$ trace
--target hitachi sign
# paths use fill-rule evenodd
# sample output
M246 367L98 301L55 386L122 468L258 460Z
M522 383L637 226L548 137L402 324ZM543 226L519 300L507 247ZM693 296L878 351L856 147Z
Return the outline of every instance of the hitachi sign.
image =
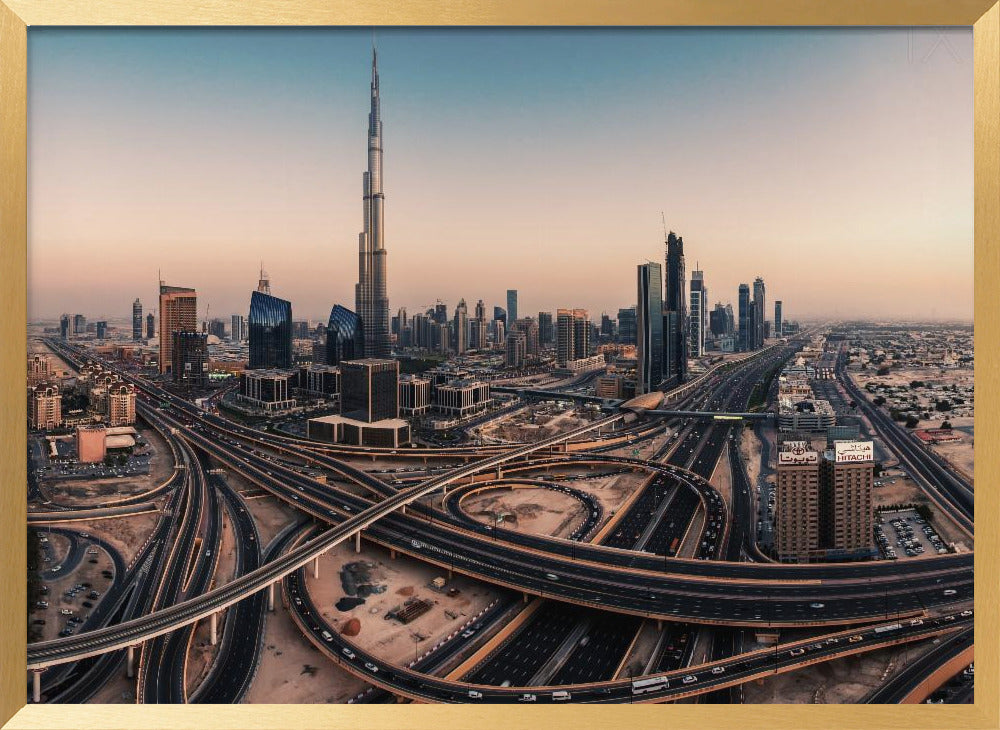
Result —
M845 463L874 461L874 446L872 441L838 441L834 443L835 455L835 463Z

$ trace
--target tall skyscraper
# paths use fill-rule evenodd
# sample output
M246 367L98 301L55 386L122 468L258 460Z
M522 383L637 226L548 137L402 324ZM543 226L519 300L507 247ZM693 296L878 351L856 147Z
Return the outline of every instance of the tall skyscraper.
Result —
M783 335L782 300L775 300L774 323L774 327L772 331L775 337L782 337Z
M73 320L73 332L77 335L82 335L86 333L87 329L87 324L86 317L81 314L75 314Z
M475 307L475 319L479 320L486 321L486 308L484 303L482 299L479 299Z
M159 302L160 316L159 339L159 366L161 374L171 372L173 365L173 333L181 331L190 333L197 332L197 294L195 289L183 287L166 286L161 280Z
M506 323L511 324L517 321L518 317L518 290L508 289L506 293L507 310L506 311Z
M154 312L149 312L146 317L146 339L150 340L156 337L156 322Z
M241 342L247 339L247 322L245 316L238 314L233 314L231 317L231 331L230 340L233 342Z
M382 358L390 356L389 317L386 276L386 251L384 245L384 202L382 168L382 124L380 114L379 81L377 67L377 56L373 48L371 80L371 104L368 122L368 169L363 176L363 188L364 228L359 237L359 278L356 287L356 312L362 321L366 357Z
M582 309L558 309L557 313L556 330L556 358L558 366L565 367L569 362L587 357L589 353L590 321L587 311Z
M683 239L670 230L666 239L666 263L664 297L664 370L664 379L682 382L686 379L688 350L687 321L687 299L685 295L685 268Z
M640 393L647 393L657 388L663 377L663 325L662 280L661 265L651 262L637 266L637 307L631 311L635 319L635 327L637 335L637 348L636 352L638 376L637 388ZM619 310L619 322L623 313L631 310Z
M142 305L139 298L136 298L133 303L132 310L132 339L137 341L142 339L143 331L143 312Z
M335 305L331 310L326 331L326 363L330 365L337 365L344 361L364 358L364 347L363 324L357 314L340 305Z
M728 334L727 329L727 313L726 309L722 303L718 302L710 313L709 318L709 329L714 337L722 337Z
M699 270L693 270L691 280L689 324L689 343L691 356L696 358L703 357L705 349L705 343L707 312L707 289L705 285L703 272Z
M207 342L207 334L194 331L179 330L171 331L171 373L174 381L195 385L204 383L207 372L208 355Z
M538 319L539 341L540 346L544 347L552 345L554 341L554 335L553 318L551 312L538 312Z
M502 307L494 306L493 319L502 321L506 323L507 319L506 311Z
M618 341L624 344L637 344L637 307L631 307L629 308L620 308L618 314ZM662 282L661 284L661 301L662 299Z
M753 288L754 292L755 318L754 322L755 332L755 349L763 348L765 336L764 324L766 308L764 280L759 276L755 279Z
M463 297L456 306L454 318L454 332L455 352L460 355L465 353L468 348L468 317L467 306Z
M71 319L69 314L63 314L60 319L60 335L62 339L67 339L71 331Z
M396 360L367 358L359 360L341 362L342 413L345 417L370 423L386 419L398 418L398 390L399 364Z
M107 332L107 321L101 320L96 322L96 335L98 339L105 339Z
M775 532L775 547L780 561L787 562L806 562L812 558L819 547L820 520L819 509L820 469L818 453L809 449L807 442L790 442L785 449L778 453L775 490L776 510L774 522Z
M739 318L738 329L738 338L737 351L745 351L751 350L752 337L750 333L751 328L750 315L750 289L748 284L740 284L738 291L738 314Z
M510 333L517 332L524 335L525 339L525 353L529 356L535 356L539 354L540 342L540 334L538 325L531 317L525 317L511 323Z
M292 307L289 301L271 295L269 282L262 270L257 291L252 292L248 320L249 348L249 369L292 368Z

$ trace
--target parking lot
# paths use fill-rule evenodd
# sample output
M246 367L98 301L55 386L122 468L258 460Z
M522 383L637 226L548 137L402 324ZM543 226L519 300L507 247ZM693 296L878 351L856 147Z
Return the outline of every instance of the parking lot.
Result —
M875 538L881 553L886 559L906 559L947 553L948 549L932 525L921 517L915 509L905 509L894 511L880 511L875 527Z

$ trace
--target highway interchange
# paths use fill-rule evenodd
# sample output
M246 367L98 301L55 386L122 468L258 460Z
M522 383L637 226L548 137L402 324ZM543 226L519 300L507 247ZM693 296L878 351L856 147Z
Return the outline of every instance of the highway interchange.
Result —
M761 671L761 658L743 658L736 649L739 630L725 627L830 626L903 619L896 640L953 630L947 623L908 623L972 598L972 553L902 562L795 566L765 562L756 545L751 490L738 480L729 506L707 482L740 427L731 421L648 419L639 412L619 411L567 434L533 445L495 445L434 449L450 464L423 473L415 484L391 484L344 461L360 453L254 431L203 410L125 372L142 391L141 416L165 435L185 467L157 491L174 503L156 529L171 551L155 554L161 580L136 585L135 609L89 624L80 635L29 645L29 669L43 669L71 662L77 677L72 687L98 685L123 648L140 646L138 700L147 702L236 701L245 692L260 651L268 594L279 581L287 598L309 600L300 590L303 567L330 547L363 533L363 539L519 593L545 598L539 611L493 657L467 678L483 682L476 698L415 669L385 666L376 656L348 669L399 695L438 701L515 701L534 687L595 682L608 677L643 619L675 621L650 670L688 662L698 625L711 634L716 673L642 695L645 702L735 686ZM570 467L632 468L647 475L645 486L599 543L587 543L600 516L589 502L588 519L568 540L532 535L474 521L461 510L462 497L471 490L505 485L515 472ZM210 458L327 526L291 548L293 532L265 552L237 494L205 471ZM743 410L755 384L794 350L773 348L727 372L707 379L681 403L712 411ZM229 606L218 659L203 686L189 699L183 686L185 648L194 625ZM600 429L609 443L641 443L667 428L675 435L647 459L609 455L599 441L582 450L562 446ZM227 511L237 540L237 578L211 590L222 509ZM574 688L573 701L634 701L631 684ZM325 469L366 488L368 498L313 479L302 466ZM940 504L971 522L971 505L964 505L962 488L949 483L940 487ZM357 646L331 644L321 632L317 641L344 665L344 649L364 657ZM304 633L316 643L314 622L293 611ZM914 455L913 469L933 481L937 472ZM863 638L850 651L870 650L868 629L858 629ZM809 657L839 656L837 642ZM585 501L585 491L545 483ZM797 663L777 658L771 668L783 672ZM679 548L692 543L693 559L676 557ZM63 349L59 354L77 363L84 353ZM446 493L440 510L429 495ZM557 658L524 663L527 655ZM511 688L494 687L504 676Z

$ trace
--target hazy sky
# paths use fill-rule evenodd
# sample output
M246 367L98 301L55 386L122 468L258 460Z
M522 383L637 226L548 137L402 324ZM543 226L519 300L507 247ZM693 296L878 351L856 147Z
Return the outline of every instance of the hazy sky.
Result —
M973 119L971 30L646 29L484 30L378 30L385 154L386 238L390 307L414 311L441 298L453 309L459 298L504 306L505 289L519 288L521 313L585 306L595 317L635 303L636 263L663 260L662 209L669 227L684 237L688 273L701 263L711 301L736 301L738 283L766 280L769 319L774 299L783 299L785 317L840 316L970 318L973 312ZM161 30L72 28L29 31L29 314L33 319L77 311L92 317L129 317L134 297L155 309L157 268L167 283L198 288L200 316L246 313L262 260L275 294L292 300L295 318L324 319L335 302L353 309L366 137L371 40L370 30L304 29Z

